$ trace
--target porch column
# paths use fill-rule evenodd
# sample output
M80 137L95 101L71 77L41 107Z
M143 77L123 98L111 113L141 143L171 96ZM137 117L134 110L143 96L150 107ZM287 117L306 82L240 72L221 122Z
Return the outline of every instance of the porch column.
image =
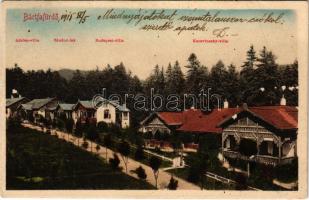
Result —
M261 154L260 153L260 145L263 141L263 138L262 138L258 136L257 137L256 143L257 149L257 155Z
M295 141L294 151L294 155L296 158L297 154L297 138Z
M225 134L223 131L222 135L221 144L221 149L223 155L224 146L224 142Z
M280 162L282 151L282 146L281 137L279 137L278 141L279 155L279 160Z

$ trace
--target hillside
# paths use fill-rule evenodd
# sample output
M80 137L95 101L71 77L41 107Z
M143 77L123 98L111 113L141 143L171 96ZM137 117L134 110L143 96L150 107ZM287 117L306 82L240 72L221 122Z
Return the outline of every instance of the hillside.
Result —
M72 79L73 75L76 70L68 69L60 69L62 70L58 70L59 74L68 81ZM87 75L88 71L84 70L80 70L80 71L83 75Z

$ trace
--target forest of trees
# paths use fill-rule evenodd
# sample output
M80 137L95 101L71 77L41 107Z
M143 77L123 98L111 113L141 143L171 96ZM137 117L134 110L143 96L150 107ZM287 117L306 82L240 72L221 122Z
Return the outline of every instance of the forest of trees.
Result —
M84 100L91 100L94 95L102 92L102 88L106 88L107 95L116 93L122 96L126 93L135 94L142 94L149 97L150 93L150 88L154 88L155 93L165 96L172 94L177 94L181 96L185 93L195 94L199 94L202 89L206 90L211 87L211 93L221 95L221 99L227 99L231 108L246 103L250 106L269 105L278 105L283 94L287 100L287 105L298 105L298 61L285 65L278 65L276 62L276 56L265 47L257 53L252 45L244 56L243 65L237 71L235 64L226 65L220 60L213 66L206 66L200 62L196 55L193 52L188 58L188 64L184 66L187 70L186 74L182 71L178 61L171 63L164 67L156 65L150 75L145 80L141 80L126 69L123 62L113 68L109 65L103 69L98 68L83 74L78 70L75 71L72 78L68 80L61 76L59 72L53 70L23 71L21 67L16 64L12 67L6 69L6 97L10 97L12 89L16 89L21 95L31 99L37 98L56 97L60 100L69 103L76 103L77 99ZM129 109L133 102L127 102ZM286 86L284 92L281 86ZM185 105L189 107L192 105Z

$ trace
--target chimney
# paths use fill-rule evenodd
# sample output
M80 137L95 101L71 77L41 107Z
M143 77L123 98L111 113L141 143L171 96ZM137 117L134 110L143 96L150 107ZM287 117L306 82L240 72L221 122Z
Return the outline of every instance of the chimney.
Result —
M223 108L229 108L229 104L226 98L224 102Z
M282 106L286 106L286 100L284 96L285 95L283 95L280 101L280 105Z
M243 103L243 107L242 105L243 109L244 110L248 110L248 107L247 103Z
M18 97L18 91L16 89L12 89L11 99L12 98Z

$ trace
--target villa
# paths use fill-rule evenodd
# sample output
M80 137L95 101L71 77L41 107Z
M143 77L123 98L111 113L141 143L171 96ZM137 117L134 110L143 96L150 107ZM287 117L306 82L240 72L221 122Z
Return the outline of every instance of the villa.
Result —
M274 166L277 165L291 163L297 156L296 152L297 144L298 120L298 112L297 108L283 105L277 106L247 107L245 103L244 105L236 114L223 120L219 125L223 129L222 134L222 153L225 158L240 159Z

